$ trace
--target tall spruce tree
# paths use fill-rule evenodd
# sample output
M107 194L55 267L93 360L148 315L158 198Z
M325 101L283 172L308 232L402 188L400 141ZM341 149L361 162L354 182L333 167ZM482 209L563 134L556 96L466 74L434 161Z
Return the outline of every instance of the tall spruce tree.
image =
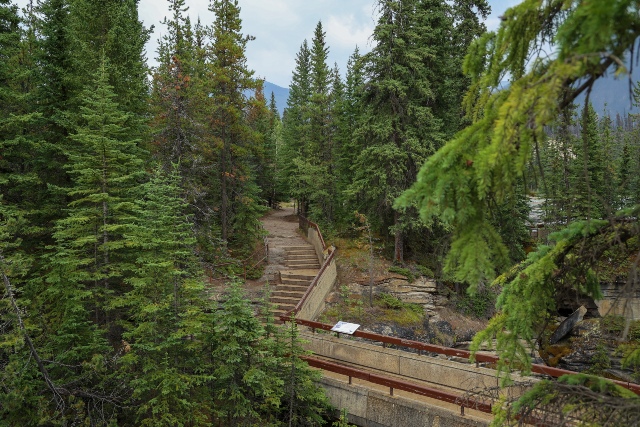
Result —
M244 112L248 106L245 91L258 88L258 83L253 77L253 72L247 68L245 52L247 44L253 37L241 34L240 8L236 0L216 0L211 2L209 8L215 15L216 19L211 30L212 42L208 49L210 64L208 79L211 92L208 130L217 153L217 166L215 173L219 175L219 218L222 241L231 241L233 236L238 238L237 244L244 250L250 250L249 241L258 237L259 228L258 219L262 212L254 174L247 159L251 142L251 130L244 117ZM243 231L234 234L234 228Z
M264 350L269 340L263 340L264 332L260 321L255 315L238 282L232 282L229 287L227 297L214 315L213 334L211 338L213 369L212 400L216 415L224 426L261 425L265 416L276 411L280 405L283 381L276 375L277 360L273 354Z
M135 214L135 201L140 195L139 180L144 175L142 153L125 125L131 118L120 110L108 80L107 63L103 62L95 74L93 87L86 89L81 122L72 138L76 145L66 153L70 161L66 166L74 184L67 191L70 201L64 217L57 222L54 234L56 241L49 259L50 269L46 279L46 286L41 295L43 315L47 320L47 330L51 332L52 357L73 354L63 349L81 348L90 353L91 348L73 340L76 324L91 324L90 331L99 325L114 333L118 318L110 305L111 298L123 293L128 287L125 280L130 274L132 255L131 245L126 236ZM119 336L111 334L111 338L117 340ZM53 301L58 301L55 305L47 306ZM89 357L88 353L78 357Z
M206 137L207 121L206 115L209 91L205 77L204 39L197 41L203 36L202 29L197 30L191 26L184 0L171 0L168 5L173 15L162 22L167 28L166 34L159 42L157 54L158 66L153 71L153 76L150 108L153 118L151 122L152 136L150 151L168 173L177 167L183 196L187 204L187 211L191 216L194 232L197 238L200 256L204 259L209 259L211 254L220 244L215 208L214 195L218 190L220 177L214 175L215 152Z
M127 237L137 249L137 255L133 263L132 275L128 282L130 290L117 298L113 305L126 310L129 314L123 325L125 330L122 336L127 345L122 360L124 371L122 377L128 380L132 393L129 405L135 413L136 425L169 426L180 424L193 426L207 425L207 415L210 410L204 403L206 399L203 385L208 378L201 373L206 370L202 358L202 330L207 321L202 272L195 254L195 240L184 212L185 204L180 197L179 174L174 170L166 177L159 168L150 180L142 186L143 198L136 203L138 212Z
M438 71L435 67L437 55L436 47L442 40L442 32L449 28L450 23L446 18L446 3L439 1L395 0L382 0L377 3L381 11L373 36L377 46L364 57L367 83L362 95L364 106L361 125L357 132L362 150L356 161L355 174L349 193L362 204L357 211L368 213L370 218L379 218L375 225L381 232L394 234L394 260L403 262L404 242L405 233L415 221L415 215L410 209L403 211L393 209L394 200L413 183L419 168L433 151L442 145L441 122L433 113L435 77Z
M283 118L283 150L279 157L285 188L290 195L295 196L299 204L297 209L304 212L308 203L308 197L304 193L304 189L297 183L295 160L306 155L310 134L309 125L307 121L309 105L311 95L310 66L310 50L306 39L302 44L296 58L296 66L293 73L287 105Z

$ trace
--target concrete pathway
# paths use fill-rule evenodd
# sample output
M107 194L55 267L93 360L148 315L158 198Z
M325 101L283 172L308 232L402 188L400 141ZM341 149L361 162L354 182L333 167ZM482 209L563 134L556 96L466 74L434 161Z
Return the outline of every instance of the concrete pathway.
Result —
M313 246L306 241L299 232L298 225L298 218L293 208L284 208L273 212L262 219L263 227L268 231L269 255L268 265L265 269L262 281L268 280L271 285L271 301L275 307L274 313L276 317L293 309L303 296L312 280L318 273L320 266Z

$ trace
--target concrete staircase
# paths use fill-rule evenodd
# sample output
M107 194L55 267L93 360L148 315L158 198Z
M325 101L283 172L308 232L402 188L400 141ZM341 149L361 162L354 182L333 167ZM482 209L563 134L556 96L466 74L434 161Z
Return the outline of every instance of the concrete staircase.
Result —
M300 300L319 271L320 267L315 251L311 244L302 246L292 246L284 247L285 253L284 265L288 268L280 272L280 282L273 290L270 300L274 307L274 315L277 320L279 316L288 312L293 309Z

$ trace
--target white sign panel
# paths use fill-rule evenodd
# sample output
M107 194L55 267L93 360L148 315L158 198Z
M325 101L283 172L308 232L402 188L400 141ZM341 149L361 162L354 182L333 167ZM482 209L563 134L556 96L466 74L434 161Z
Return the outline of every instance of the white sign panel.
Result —
M333 331L346 334L352 334L361 326L358 324L350 323L341 321L337 322L331 330L332 331Z

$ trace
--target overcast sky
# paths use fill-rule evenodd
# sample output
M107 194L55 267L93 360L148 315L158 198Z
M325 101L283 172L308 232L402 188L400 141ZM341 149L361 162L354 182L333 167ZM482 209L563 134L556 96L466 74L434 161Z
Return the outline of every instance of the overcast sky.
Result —
M330 51L329 56L330 66L337 63L343 75L349 57L357 45L363 54L371 49L370 37L375 25L375 0L239 0L243 25L243 33L253 35L256 39L248 44L246 53L249 67L255 71L256 75L280 86L288 87L295 64L295 56L305 38L310 42L317 22L322 21ZM154 32L147 47L147 55L150 65L154 65L158 39L166 29L160 23L169 13L167 0L139 0L139 14L146 27L154 26ZM208 11L209 0L186 0L193 23L199 16L203 24L212 24L213 14ZM489 29L496 29L499 21L498 17L509 7L519 3L519 0L488 0L492 7L492 13L486 23ZM24 6L29 0L16 0L19 6Z
M329 55L330 67L336 62L343 74L345 70L347 61L357 45L363 53L371 49L370 37L375 25L375 0L239 0L243 25L243 33L253 35L256 39L248 44L246 53L249 67L255 71L256 75L280 86L288 87L295 64L295 57L304 39L311 41L317 21L322 21L330 51ZM168 2L159 0L140 0L140 17L147 26L154 25L155 29L147 50L147 55L152 65L157 45L156 41L165 29L160 23L164 17L168 15ZM202 23L211 24L214 16L208 10L209 0L186 0L190 16L195 20L199 16ZM519 3L519 0L489 0L493 11L486 24L489 29L497 28L500 16L509 7Z

